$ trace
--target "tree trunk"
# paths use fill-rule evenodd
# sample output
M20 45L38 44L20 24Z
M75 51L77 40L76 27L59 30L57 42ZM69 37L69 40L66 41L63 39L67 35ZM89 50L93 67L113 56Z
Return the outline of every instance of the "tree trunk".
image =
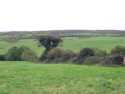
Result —
M48 52L52 49L48 48L50 49L45 49L45 50L41 56L40 59L40 61L44 61L48 58L47 57Z

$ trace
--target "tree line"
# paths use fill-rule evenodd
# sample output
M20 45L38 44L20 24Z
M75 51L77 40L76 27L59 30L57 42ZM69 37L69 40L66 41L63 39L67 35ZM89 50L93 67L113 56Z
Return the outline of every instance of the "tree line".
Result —
M42 47L43 45L45 49L44 51L40 57L38 57L34 51L29 48L24 46L20 47L13 47L8 50L8 52L3 55L0 55L0 60L5 61L29 61L43 63L66 63L81 64L85 64L90 65L94 64L103 65L125 65L124 59L125 53L125 47L121 46L117 46L113 48L110 52L106 52L105 50L101 50L96 48L84 48L80 50L81 51L77 53L70 50L66 50L59 48L58 49L58 45L64 41L58 36L50 35L52 36L40 36L39 35L38 40Z

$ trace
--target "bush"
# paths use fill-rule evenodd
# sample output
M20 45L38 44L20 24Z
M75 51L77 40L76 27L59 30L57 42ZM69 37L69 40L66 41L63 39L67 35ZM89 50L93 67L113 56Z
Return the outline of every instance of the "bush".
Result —
M59 48L54 48L50 50L47 55L47 62L62 62L67 61L72 59L77 55L75 53L69 50L66 50L66 51Z
M77 56L77 54L70 50L67 50L63 53L62 58L63 61L72 60Z
M22 52L19 48L15 47L13 47L9 49L5 57L7 59L5 60L14 61L21 61L21 56Z
M125 55L125 47L121 46L117 46L111 50L111 54L118 54Z
M30 48L23 46L21 47L14 47L10 48L5 56L6 60L13 61L24 61L25 60L30 61L34 60L33 61L35 60L37 56L36 55Z
M91 56L95 56L93 55L95 54L93 49L89 48L85 48L81 50L77 57L74 61L75 62L79 64L85 63L84 62L84 61L87 57Z
M31 49L27 48L22 52L21 56L21 60L26 61L37 61L38 59L36 53L35 55L35 51L34 53Z
M5 60L5 55L0 55L0 61L5 61L6 59Z
M104 57L94 56L89 56L91 57L87 57L84 61L84 64L91 65L96 64L100 64L102 61Z
M116 54L112 55L106 56L102 62L103 65L109 65L107 66L112 65L124 65L124 56L123 55Z
M95 48L96 49L93 49L96 57L97 56L101 56L102 57L107 55L107 52L106 51Z

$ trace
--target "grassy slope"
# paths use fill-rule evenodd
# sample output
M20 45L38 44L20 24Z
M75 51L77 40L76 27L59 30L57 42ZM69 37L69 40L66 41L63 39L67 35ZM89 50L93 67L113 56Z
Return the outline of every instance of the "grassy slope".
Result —
M8 49L14 46L19 46L17 47L21 46L25 46L30 48L35 51L38 55L42 54L40 53L45 49L38 46L39 45L37 41L32 39L23 39L15 43L10 43L6 41L0 41L0 53L4 54L5 53L6 53Z
M82 48L87 47L99 48L100 49L109 50L107 51L112 50L110 49L117 45L121 45L125 46L125 37L91 37L89 38L66 38L64 39L63 48L69 49L73 50L78 51Z
M66 38L62 41L64 42L59 46L64 49L69 49L74 51L78 51L82 48L87 47L91 47L95 48L104 49L109 51L112 48L117 45L121 45L125 46L125 37L93 37L89 38ZM38 47L38 42L34 40L30 39L27 39L23 40L25 39L21 40L16 43L11 43L4 41L0 41L0 53L5 53L7 50L8 49L13 46L20 46L24 45L29 47L35 51L39 56L44 49L40 47Z
M82 65L84 66L78 65L58 64L36 64L25 62L0 62L0 94L125 94L125 68L123 67L113 67L115 68L108 67L88 66Z

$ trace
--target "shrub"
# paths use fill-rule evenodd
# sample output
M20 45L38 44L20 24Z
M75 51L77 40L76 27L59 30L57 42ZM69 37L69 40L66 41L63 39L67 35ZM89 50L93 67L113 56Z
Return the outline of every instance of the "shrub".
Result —
M113 55L106 56L102 62L103 65L124 65L124 56L123 55L115 54Z
M9 49L5 57L7 59L5 60L14 61L20 61L21 59L21 55L22 53L20 49L16 47L13 47Z
M21 60L26 61L37 61L38 59L36 53L35 55L35 51L34 53L31 49L28 48L24 50L21 55Z
M91 57L87 57L84 61L84 64L91 65L96 64L100 64L102 61L104 57L94 56L89 56Z
M89 48L85 48L81 50L77 57L74 61L75 62L79 64L85 63L84 62L84 61L87 57L92 56L94 56L95 53L94 53L93 49Z
M70 50L65 50L65 51L62 56L62 59L63 61L72 60L77 56L77 54Z
M105 50L101 50L96 48L94 49L93 49L96 57L97 56L101 56L102 57L107 55L107 52Z
M111 54L118 54L125 55L125 47L121 46L117 46L111 50Z
M59 48L54 48L50 50L47 55L47 62L62 62L70 60L76 56L77 55L73 52L69 50L66 50L66 51Z
M10 48L5 56L6 60L13 61L25 61L23 60L31 61L35 59L36 58L36 54L29 48L24 46L20 47L14 47Z
M6 59L5 60L5 55L0 55L0 61L5 61Z

